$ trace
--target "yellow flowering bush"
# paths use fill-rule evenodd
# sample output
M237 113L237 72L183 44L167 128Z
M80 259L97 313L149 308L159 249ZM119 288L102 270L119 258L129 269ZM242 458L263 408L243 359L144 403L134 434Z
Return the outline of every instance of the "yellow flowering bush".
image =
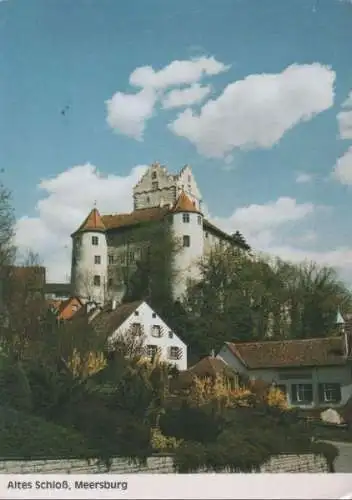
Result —
M68 361L67 364L72 373L74 377L79 377L86 378L96 373L106 367L107 362L103 353L94 352L90 352L83 356L74 348L73 354Z

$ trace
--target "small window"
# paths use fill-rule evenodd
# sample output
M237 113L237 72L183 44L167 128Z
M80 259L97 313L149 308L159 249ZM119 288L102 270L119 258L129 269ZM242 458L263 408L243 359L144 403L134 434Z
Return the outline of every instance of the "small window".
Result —
M313 388L312 384L293 384L292 387L292 400L294 403L303 404L311 404L313 401Z
M173 332L171 331L169 331L168 336L171 340L173 337Z
M208 238L208 232L205 232L205 238Z
M137 310L133 313L137 316L139 315L139 311Z
M156 356L158 352L158 346L154 345L147 345L146 348L146 352L147 356L152 358Z
M110 265L114 264L114 257L113 255L109 255L108 260L108 261Z
M190 247L190 236L188 235L184 235L183 238L183 247Z
M101 264L101 256L99 255L95 255L94 258L94 264Z
M129 253L128 251L128 262L130 263L134 263L135 261L135 253L134 251L130 251Z
M155 182L152 182L152 188L153 190L157 190L159 187L159 185L157 181L153 181Z
M97 246L99 243L99 238L96 236L92 236L92 245Z
M148 195L146 198L146 203L149 204L150 202L150 198Z
M101 279L99 275L95 275L93 279L94 286L100 286L101 283Z
M111 288L113 284L113 280L114 279L110 278L108 280L108 287Z
M154 318L156 318L156 314L154 311L152 314L153 319Z
M153 171L152 174L152 179L156 179L157 178L157 174L156 171Z
M197 219L198 221L198 225L201 225L202 221L201 217L199 214Z
M151 329L151 334L153 337L160 338L162 335L162 331L160 325L153 325Z
M190 221L190 214L188 213L183 213L183 222L185 223L189 223Z
M172 360L179 360L182 356L182 351L179 347L175 346L171 346L169 350L169 359Z
M323 384L319 384L319 399L321 403L340 403L341 401L341 385L338 383L321 383Z
M131 326L131 332L132 334L137 336L142 334L142 328L140 323L133 323Z

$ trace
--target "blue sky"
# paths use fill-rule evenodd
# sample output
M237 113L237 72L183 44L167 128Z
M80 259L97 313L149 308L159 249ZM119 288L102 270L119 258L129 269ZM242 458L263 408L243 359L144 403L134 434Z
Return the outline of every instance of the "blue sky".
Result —
M31 248L40 253L48 267L49 279L63 280L69 272L69 235L96 201L102 213L131 209L131 188L146 165L158 160L175 172L187 163L191 165L211 218L228 230L240 229L256 249L296 260L306 258L336 266L346 281L352 282L352 240L350 226L352 171L352 108L348 108L348 98L352 88L352 3L347 0L211 0L147 0L3 0L0 4L0 168L4 168L3 181L12 190L18 219L17 242L21 249Z

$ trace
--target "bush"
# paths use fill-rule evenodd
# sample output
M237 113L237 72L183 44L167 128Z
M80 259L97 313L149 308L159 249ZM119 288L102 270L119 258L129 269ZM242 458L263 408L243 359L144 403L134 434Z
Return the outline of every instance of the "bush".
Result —
M22 366L19 362L15 362L4 356L0 356L0 400L1 404L9 406L22 411L30 411L32 407L32 398L30 386L25 372Z
M200 408L196 407L191 407L184 403L180 409L168 409L161 415L159 424L162 433L166 436L170 436L184 440L204 443L214 441L222 430L225 424L225 420L222 416L215 412L213 408L205 405Z
M49 459L90 458L98 456L95 450L90 449L85 439L75 432L48 422L43 419L29 415L7 407L2 406L0 409L0 451L2 458L24 459L34 459L45 458Z

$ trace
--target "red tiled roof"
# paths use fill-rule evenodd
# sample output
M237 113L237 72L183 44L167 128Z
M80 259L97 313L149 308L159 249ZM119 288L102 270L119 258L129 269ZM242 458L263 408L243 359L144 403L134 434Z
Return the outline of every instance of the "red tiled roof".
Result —
M154 207L136 210L130 213L122 214L103 215L102 220L104 227L108 230L137 225L143 223L162 220L169 212L169 207L166 206L162 207Z
M342 337L329 337L327 338L321 338L298 340L276 341L241 343L226 343L229 350L249 369L272 368L299 367L304 366L316 366L343 365L346 361L344 354L344 343Z
M171 207L171 212L175 213L186 212L195 213L199 213L199 212L196 207L194 202L190 199L184 191L182 191L176 202L172 208Z
M99 212L96 208L93 208L87 217L81 225L75 232L94 231L104 232L106 228L105 227Z

